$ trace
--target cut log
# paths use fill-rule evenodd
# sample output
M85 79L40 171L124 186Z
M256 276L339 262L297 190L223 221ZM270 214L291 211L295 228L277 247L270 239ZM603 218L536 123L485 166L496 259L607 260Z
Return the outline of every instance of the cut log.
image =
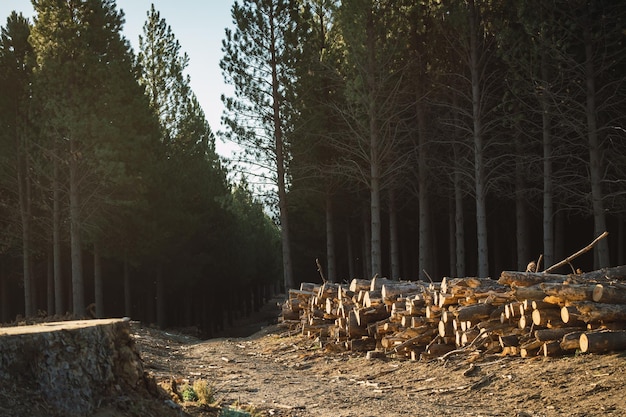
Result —
M397 281L390 280L386 278L374 277L371 281L369 290L372 291L381 291L383 286L386 284L390 284L397 283Z
M560 345L561 349L565 351L576 350L580 348L580 337L585 331L576 331L563 335Z
M595 286L587 284L571 284L549 283L544 283L540 285L547 297L543 300L550 303L562 305L567 302L586 301L593 301L593 293Z
M561 310L557 309L545 309L541 310L533 310L532 315L532 320L534 325L539 326L546 326L552 322L562 322L561 315Z
M592 297L593 301L601 303L616 304L626 304L626 286L622 285L618 286L614 285L607 285L597 284L594 288Z
M485 319L489 318L491 314L495 309L494 305L483 303L479 303L468 306L461 307L457 309L455 314L458 319L462 321L470 321L474 323Z
M353 310L357 321L358 325L362 327L367 325L371 323L379 321L389 317L387 310L384 305L376 305L378 306L366 307L362 308Z
M542 347L543 356L548 357L560 356L564 353L560 345L560 341L556 340L552 340L552 341L545 342Z
M564 282L568 277L567 275L529 272L507 271L502 271L498 283L505 285L520 287L526 287L545 282Z
M363 279L356 279L356 278L351 281L349 288L349 290L355 293L362 290L369 290L371 287L371 280Z
M383 304L382 294L380 290L372 290L368 291L365 291L363 297L362 302L363 306L368 307L378 306Z
M390 301L394 300L400 296L414 295L422 292L426 289L420 282L410 281L406 281L398 282L394 281L392 282L386 283L382 286L381 291L382 298L386 301Z
M534 335L537 340L542 341L560 340L566 335L570 333L579 332L584 332L584 329L576 327L565 327L563 328L541 329L535 331Z
M605 322L622 321L626 321L626 305L622 304L611 304L588 302L581 302L574 305L580 314L580 319L586 322L596 322L600 321Z
M626 350L626 331L601 331L599 332L586 332L581 335L579 340L580 348L583 353L601 353L613 351Z

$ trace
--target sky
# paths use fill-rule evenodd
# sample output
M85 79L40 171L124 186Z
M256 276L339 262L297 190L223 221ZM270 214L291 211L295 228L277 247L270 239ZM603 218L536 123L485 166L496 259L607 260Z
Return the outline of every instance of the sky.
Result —
M126 21L122 34L128 39L136 54L138 49L138 37L143 31L143 27L152 3L171 28L181 47L181 51L187 53L189 60L187 71L191 80L191 86L201 105L212 130L216 133L221 129L220 122L223 106L220 98L222 94L230 95L233 91L231 87L224 84L219 64L222 55L221 44L226 27L233 27L230 11L234 0L116 0L117 9L124 11ZM13 11L21 12L32 21L34 11L30 0L0 0L0 26L4 27L8 16ZM219 154L226 157L231 156L233 146L216 138L216 149Z

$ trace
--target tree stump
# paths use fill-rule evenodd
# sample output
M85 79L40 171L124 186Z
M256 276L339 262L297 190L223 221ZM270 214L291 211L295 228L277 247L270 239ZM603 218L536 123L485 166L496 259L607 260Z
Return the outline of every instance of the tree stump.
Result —
M130 323L128 319L103 319L97 320L70 321L47 323L36 325L0 328L0 385L23 387L41 395L56 414L69 416L90 414L97 406L98 398L115 393L116 390L147 388L141 361L130 333Z

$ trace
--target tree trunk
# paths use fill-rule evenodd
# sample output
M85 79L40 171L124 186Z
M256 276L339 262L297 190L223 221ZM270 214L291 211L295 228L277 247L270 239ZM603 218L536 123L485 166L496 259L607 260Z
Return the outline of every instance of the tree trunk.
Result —
M428 177L426 150L426 143L427 139L425 130L426 126L423 109L418 92L418 96L416 100L417 135L418 139L418 193L419 215L419 255L418 259L419 271L419 280L425 280L425 271L433 273L431 265L433 256L431 252L432 242L431 243L429 196L427 176Z
M124 262L123 274L124 294L124 315L127 317L132 317L132 296L130 274L130 267L129 263L127 259L125 259Z
M473 0L469 0L470 14L470 64L472 99L473 128L474 150L474 166L476 210L477 241L478 263L478 277L489 277L489 267L486 200L486 177L484 163L484 141L482 129L481 94L480 78L481 72L481 66L479 62L478 27L478 23L479 17Z
M362 240L363 252L363 270L364 274L367 278L371 278L374 274L372 270L372 263L371 234L371 222L369 218L369 211L364 209L362 213L363 219L363 236Z
M348 221L348 225L346 233L346 240L348 259L348 274L350 279L354 278L356 273L355 268L354 252L352 234L350 226Z
M583 32L585 47L586 107L587 131L589 146L589 169L591 186L592 202L594 221L594 235L597 236L606 231L606 220L603 202L602 179L603 168L602 157L598 135L596 112L596 98L593 56L593 44L591 30L588 23L584 27ZM593 269L605 268L610 265L608 242L605 238L594 248L595 256L598 262Z
M390 245L390 253L391 275L390 279L399 280L401 275L400 270L400 263L399 240L398 235L397 214L395 194L395 190L391 189L389 195L389 223Z
M163 266L159 264L156 271L156 318L157 324L160 329L164 329L166 324L165 315L165 284L163 274Z
M525 270L526 266L531 259L529 248L529 223L526 197L524 193L526 189L524 156L524 152L521 135L518 126L516 141L516 151L515 174L516 180L515 184L516 188L515 196L516 212L516 232L517 254L517 268L521 271Z
M70 158L69 162L70 178L70 228L72 276L72 299L73 313L78 316L85 314L84 289L83 269L82 260L81 225L79 182L79 164L78 159L80 158L75 137L70 139Z
M454 210L455 216L455 237L456 257L456 276L461 277L465 276L465 247L463 193L463 187L461 167L461 162L462 158L459 151L460 144L453 142L454 168L454 174L453 178L454 184L454 194L455 206ZM456 95L453 96L453 107L458 110L458 99ZM454 112L455 125L460 127L458 112ZM455 139L460 141L461 135L458 127L455 130Z
M95 303L95 312L96 318L104 318L104 307L103 284L101 262L100 249L99 244L95 241L93 246L94 254L93 252L94 272L94 281Z
M448 238L449 244L449 268L448 266L450 276L454 276L456 271L456 259L455 236L455 219L454 204L452 200L449 201L448 220L448 228L449 234Z
M276 175L278 194L278 201L280 217L283 270L283 279L285 290L293 288L295 284L293 274L293 269L291 255L291 246L289 228L289 222L286 187L286 174L285 149L283 141L283 135L280 110L281 102L281 96L279 90L279 83L277 70L278 66L277 58L276 45L277 40L275 34L274 19L269 19L270 25L270 59L271 75L272 101L274 136L274 154L276 158Z
M54 274L54 284L55 312L58 316L64 313L62 272L61 257L61 194L59 180L60 176L57 152L53 156L53 182L52 186L53 192L53 201L52 226ZM55 143L55 151L57 147Z
M336 274L335 242L334 221L332 198L331 194L327 192L326 199L326 242L327 264L327 279L331 282L336 282L337 279Z
M51 249L48 251L47 258L46 285L46 293L47 297L46 304L47 305L46 310L49 316L54 314L54 266L52 250Z

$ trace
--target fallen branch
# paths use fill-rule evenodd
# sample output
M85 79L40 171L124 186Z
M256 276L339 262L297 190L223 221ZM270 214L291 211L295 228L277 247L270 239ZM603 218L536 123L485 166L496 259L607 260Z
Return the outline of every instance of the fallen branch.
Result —
M553 271L566 264L570 264L572 260L585 253L592 249L600 240L608 236L608 232L605 231L587 246L563 260L551 266L543 271L543 273L548 273Z

